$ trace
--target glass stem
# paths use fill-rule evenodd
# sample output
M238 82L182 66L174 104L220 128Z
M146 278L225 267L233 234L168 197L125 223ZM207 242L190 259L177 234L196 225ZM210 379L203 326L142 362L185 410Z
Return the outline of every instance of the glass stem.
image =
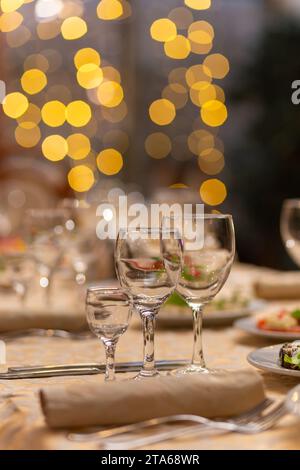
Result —
M142 369L140 375L149 377L150 376L154 376L158 374L157 370L155 369L154 348L154 342L155 320L155 313L150 311L140 313L143 325L144 349L144 360Z
M105 377L105 381L114 381L115 379L115 353L117 341L109 341L105 340L104 343L106 355L106 366Z
M206 366L203 354L202 337L202 325L203 307L204 306L200 305L192 307L193 315L193 323L194 341L192 361L192 366L200 367L205 369Z

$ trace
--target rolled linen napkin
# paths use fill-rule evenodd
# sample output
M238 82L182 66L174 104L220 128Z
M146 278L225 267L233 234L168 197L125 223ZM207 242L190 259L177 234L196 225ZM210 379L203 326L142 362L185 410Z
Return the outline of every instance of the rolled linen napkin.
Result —
M40 391L40 399L42 408L47 424L52 428L65 428L82 427L98 425L118 425L132 423L148 419L176 414L194 414L206 417L225 417L237 415L248 410L262 402L265 396L262 378L256 371L249 369L239 370L221 370L209 375L203 374L178 377L166 376L138 381L127 381L107 383L83 384L75 386L58 386L48 387Z
M277 300L300 299L300 272L275 272L266 275L256 281L254 285L255 290L257 297L269 300Z

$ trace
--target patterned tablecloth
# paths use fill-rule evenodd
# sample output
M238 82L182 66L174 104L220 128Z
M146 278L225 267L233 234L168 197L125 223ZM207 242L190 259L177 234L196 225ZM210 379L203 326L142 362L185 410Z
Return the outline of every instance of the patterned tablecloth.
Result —
M37 395L39 389L45 385L86 383L103 380L103 375L79 377L0 381L0 449L7 449L96 449L95 445L79 444L68 441L64 431L56 432L49 430L46 426L41 412ZM153 446L150 449L300 449L299 421L293 417L286 417L273 429L264 433L255 435L243 435L230 433L194 435ZM52 363L93 362L104 359L103 346L95 339L78 341L55 338L23 338L7 343L7 356L9 365ZM251 350L271 343L267 340L250 336L231 327L204 329L204 344L207 363L210 367L231 367L236 368L247 365L246 357ZM192 332L188 330L158 330L156 337L156 359L185 359L190 357L192 346ZM134 321L128 332L121 338L117 352L117 360L142 360L142 334ZM290 388L297 384L297 380L287 377L263 373L268 395L277 398L284 396ZM257 270L247 268L238 273L238 279L248 288L251 283L253 276L257 275ZM124 379L124 375L119 375L119 380Z

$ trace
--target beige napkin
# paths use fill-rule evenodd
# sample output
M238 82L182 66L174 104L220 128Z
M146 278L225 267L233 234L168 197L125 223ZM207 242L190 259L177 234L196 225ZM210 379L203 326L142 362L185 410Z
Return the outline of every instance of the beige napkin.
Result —
M256 281L254 286L257 297L270 300L275 299L281 300L294 299L300 299L300 272L276 272L265 275L260 279Z
M168 416L174 414L195 414L207 417L224 417L236 415L246 411L263 401L264 397L264 390L262 378L256 371L249 369L219 371L213 374L202 374L178 377L166 376L138 381L119 381L108 383L81 384L76 386L54 386L45 388L40 391L41 404L47 424L52 428L64 428L81 427L97 425L116 425L132 423L156 417Z

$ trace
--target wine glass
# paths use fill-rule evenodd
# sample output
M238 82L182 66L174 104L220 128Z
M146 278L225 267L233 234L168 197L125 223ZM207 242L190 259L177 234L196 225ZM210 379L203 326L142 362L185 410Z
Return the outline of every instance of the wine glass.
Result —
M154 229L148 228L121 229L117 238L115 250L115 261L117 276L122 287L130 297L136 310L140 314L143 326L144 344L144 359L143 366L136 379L152 377L159 375L155 367L154 350L154 340L155 318L161 306L165 302L175 289L181 269L182 243L177 232L172 231L163 238L161 229Z
M68 225L68 215L64 209L31 209L26 212L26 216L25 220L29 249L37 265L40 276L40 286L45 289L47 303L51 302L50 301L51 288L53 275L58 265L64 250L68 243L68 238L67 234L70 228Z
M300 199L288 199L284 201L281 212L280 228L281 232L281 236L285 247L288 253L295 263L300 267Z
M235 256L235 241L233 221L231 215L204 214L198 215L183 215L182 219L163 217L162 226L164 230L173 225L181 231L184 244L182 268L176 290L192 309L194 326L194 341L192 361L189 366L173 371L177 375L183 374L204 373L210 372L205 363L202 345L202 323L203 307L212 300L221 289L228 277Z
M106 354L106 364L105 381L111 381L115 380L115 352L117 343L121 335L125 333L129 325L131 317L132 311L128 296L120 288L112 288L92 287L87 290L86 303L87 320L91 331L104 343Z

